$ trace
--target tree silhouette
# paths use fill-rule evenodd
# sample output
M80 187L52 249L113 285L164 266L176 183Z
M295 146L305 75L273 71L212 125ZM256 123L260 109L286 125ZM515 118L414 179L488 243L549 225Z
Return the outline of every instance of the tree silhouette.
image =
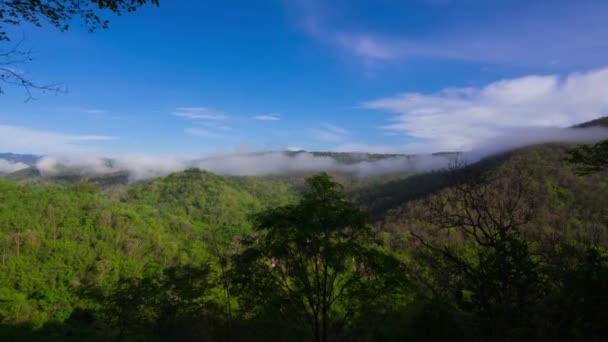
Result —
M428 229L411 233L421 245L432 252L438 259L433 266L440 278L447 279L454 300L463 311L472 312L486 337L493 339L523 338L520 334L525 334L540 287L537 265L521 232L521 227L532 220L535 206L533 199L528 196L528 179L524 165L518 165L506 175L496 172L490 173L474 167L458 165L452 169L452 186L427 200L425 218L429 225Z
M102 319L111 329L107 333L106 339L111 338L121 339L152 337L188 339L219 336L222 324L219 320L221 316L221 309L215 304L204 299L213 286L209 281L210 271L207 267L197 267L187 266L168 268L159 273L154 273L142 278L125 278L120 280L103 303Z
M276 299L279 312L296 312L304 316L310 327L311 338L315 341L326 341L337 335L339 330L362 305L372 302L384 293L390 282L387 276L388 270L398 273L397 261L381 251L379 242L367 222L366 215L342 196L340 185L332 181L327 174L323 173L307 180L309 188L299 203L265 211L256 217L256 235L245 243L246 249L235 258L235 269L241 293L248 293L263 306Z

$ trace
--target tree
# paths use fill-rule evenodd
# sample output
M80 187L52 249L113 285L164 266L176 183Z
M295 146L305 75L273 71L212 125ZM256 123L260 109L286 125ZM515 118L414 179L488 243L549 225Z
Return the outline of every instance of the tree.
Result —
M514 339L523 338L522 334L530 333L526 329L539 293L539 277L536 263L533 258L526 240L522 236L521 227L532 221L535 205L533 199L527 195L530 189L524 165L516 165L512 170L488 172L473 166L456 165L452 171L451 187L426 200L425 219L429 226L425 231L411 232L419 243L434 254L438 260L432 263L438 278L449 283L446 287L451 291L455 301L462 310L473 314L486 337L493 339Z
M305 317L310 327L311 338L315 341L326 341L365 305L371 303L385 293L389 284L388 270L399 274L397 260L382 252L379 241L367 223L366 215L343 197L340 185L332 181L326 173L307 179L309 191L305 193L299 203L265 211L256 217L256 235L245 243L246 250L235 257L235 272L241 292L247 293L267 308L269 302L276 300L279 312L296 313Z
M608 140L603 141L592 145L583 145L569 151L569 155L567 161L576 165L580 173L584 175L608 169Z
M184 266L167 268L159 272L154 272L142 278L122 278L102 304L102 319L108 326L115 329L108 331L118 336L106 336L106 339L115 338L119 340L131 338L157 337L165 339L175 338L191 340L198 338L217 336L221 326L220 317L221 308L209 301L205 300L213 286L210 281L211 270L207 267Z
M72 23L79 20L83 26L92 32L99 28L104 29L109 26L109 21L101 17L99 13L104 11L119 15L125 12L134 12L138 7L148 4L154 4L158 6L160 0L7 0L0 2L0 42L8 42L13 40L11 34L7 31L6 26L17 26L25 22L41 27L43 23L47 23L62 31L67 31ZM32 60L30 51L21 49L21 41L7 49L0 49L0 82L24 87L28 99L32 98L32 90L49 91L57 92L61 91L61 87L55 84L40 84L30 79L17 67L22 64ZM4 88L0 87L0 95Z
M552 290L546 301L544 315L546 322L546 332L542 340L581 341L601 341L608 333L608 328L606 324L605 309L608 304L608 252L605 247L571 241L565 241L552 244L542 257L547 260L543 266L545 275Z

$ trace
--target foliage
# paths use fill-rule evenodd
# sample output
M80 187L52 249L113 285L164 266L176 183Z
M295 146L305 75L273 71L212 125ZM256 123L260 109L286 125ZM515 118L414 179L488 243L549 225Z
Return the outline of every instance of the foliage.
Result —
M344 188L324 173L309 179L306 184L256 177L222 177L195 169L134 184L125 184L111 176L104 181L81 177L31 185L0 179L0 336L7 340L311 340L555 340L602 340L607 333L603 309L608 305L608 185L605 170L581 177L571 165L563 162L569 146L548 145L528 148L465 167L380 183L370 182ZM370 226L364 208L373 210L374 226Z
M567 160L571 163L577 165L580 173L584 175L608 169L608 140L603 141L592 145L584 145L570 150Z
M534 199L526 195L528 189L525 165L518 165L517 172L508 175L481 173L468 167L460 167L453 170L453 186L429 199L426 204L426 220L435 228L427 233L432 237L426 238L415 232L410 232L425 247L429 249L445 262L439 270L451 276L449 287L452 292L454 302L463 310L473 312L481 326L480 331L491 340L527 338L525 330L532 316L531 312L540 290L537 266L530 253L528 243L521 235L521 227L533 219ZM450 236L455 234L462 238L462 242L457 244L450 243Z
M158 272L152 272L141 278L125 278L119 281L112 290L110 295L102 301L102 312L103 322L107 325L101 333L108 339L128 339L137 338L146 340L175 338L191 340L197 338L203 339L221 335L222 322L216 319L221 311L218 304L206 297L214 285L210 280L210 267L201 266L197 267L186 266L184 267L171 267Z
M90 310L96 306L83 293L93 288L104 294L109 293L121 279L142 277L148 268L164 270L171 267L209 265L212 279L219 268L219 251L229 252L231 243L237 235L250 231L249 215L275 203L287 203L294 195L280 183L271 186L262 181L263 186L255 186L256 180L244 181L257 190L250 192L236 182L196 170L185 172L136 185L122 197L112 197L100 192L95 186L85 183L68 186L31 186L0 180L0 318L3 324L24 324L38 330L52 322L62 322L68 319L75 310ZM214 293L216 301L222 303L224 298ZM264 198L273 200L264 203ZM263 193L270 190L272 195Z
M299 203L268 210L257 215L255 229L260 234L245 243L246 249L235 258L235 272L242 291L254 300L273 301L275 296L279 296L281 312L293 310L306 319L300 323L310 325L310 337L315 341L325 341L339 333L339 329L366 306L391 289L387 273L398 269L396 261L382 251L373 231L367 224L366 215L346 200L340 192L340 185L332 181L326 173L307 179L310 190L303 195ZM262 297L255 295L261 291L267 295Z
M138 7L151 3L156 5L160 4L158 0L93 0L81 1L71 0L67 1L59 0L11 0L0 3L0 20L3 25L20 25L24 21L40 27L43 22L49 23L62 31L68 30L71 22L76 18L82 20L82 24L90 31L100 28L107 28L109 23L98 15L98 10L106 10L115 14L119 15L125 12L134 12ZM8 33L0 29L0 40L10 40Z

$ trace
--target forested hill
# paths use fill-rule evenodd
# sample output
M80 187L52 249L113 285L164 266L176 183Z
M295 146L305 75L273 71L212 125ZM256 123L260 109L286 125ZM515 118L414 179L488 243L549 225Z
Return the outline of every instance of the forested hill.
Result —
M42 157L38 155L24 154L4 153L0 153L0 159L9 160L7 161L16 162L20 162L29 165L33 165Z
M90 299L81 291L107 291L122 277L136 277L172 266L205 264L218 253L227 253L235 235L250 231L250 215L267 207L288 203L294 199L294 193L282 183L260 179L230 180L196 169L183 172L137 184L119 198L102 192L93 184L34 186L0 179L0 287L0 320L6 324L39 327L48 322L62 322L76 309L92 308ZM6 333L11 326L4 326L0 333Z
M242 231L247 227L250 215L263 209L289 203L295 199L296 193L286 183L260 178L230 178L218 176L208 172L195 169L191 169L135 184L128 191L120 200L124 203L144 206L154 210L149 215L162 217L163 222L168 222L172 226L178 225L182 223L218 224L233 228L238 228Z
M583 177L577 174L575 167L566 162L567 152L572 146L555 144L530 147L515 151L483 161L470 167L475 173L488 172L499 173L501 177L514 178L525 176L526 196L535 200L534 219L528 225L528 229L545 234L555 234L574 239L597 243L608 246L608 179L606 172L598 173ZM392 229L403 230L415 220L415 208L423 206L426 199L436 193L451 191L454 179L459 177L458 172L442 171L412 177L368 190L360 195L362 201L378 219L382 221Z
M487 157L469 167L478 170L506 169L513 168L513 164L524 165L528 168L536 184L546 184L545 188L535 188L542 193L533 194L547 199L547 192L553 193L557 192L561 193L561 206L565 208L586 207L596 199L605 198L605 178L600 175L584 178L577 174L574 166L565 162L568 156L567 151L571 149L574 145L553 143L530 146ZM365 208L375 220L384 220L389 212L394 211L390 216L394 215L410 202L422 199L433 193L450 186L450 172L444 169L394 179L388 179L384 182L362 187L352 193L353 198ZM608 117L602 117L597 119L574 126L574 128L608 127ZM589 195L593 198L582 198ZM556 208L547 208L548 211ZM557 200L555 196L550 199Z
M371 215L374 234L386 245L374 247L374 264L386 258L390 270L372 286L398 286L368 295L365 283L358 283L347 301L330 314L335 315L355 304L359 313L349 318L347 329L335 321L336 333L410 341L428 335L427 319L443 326L434 332L472 337L456 327L474 325L470 333L482 333L486 327L474 298L460 296L477 291L489 274L472 279L415 242L412 233L425 238L444 223L428 213L459 217L472 203L488 213L481 225L511 216L525 218L525 224L506 242L519 244L523 262L536 265L539 279L550 279L555 285L542 284L548 291L534 294L544 301L535 303L534 310L546 310L547 305L558 305L562 311L573 305L564 293L572 292L578 269L587 270L586 251L598 251L600 270L604 268L604 250L608 245L608 178L606 170L582 177L565 159L571 146L554 144L529 147L497 156L457 170L445 170L391 179L379 177L361 182L342 177L345 199L332 192L296 206L311 183L297 177L225 177L194 169L131 184L125 183L110 188L83 178L36 185L0 179L0 335L17 340L47 338L51 340L81 339L156 339L160 335L226 340L226 334L260 340L292 338L309 340L302 316L309 310L306 305L293 312L292 292L280 292L273 280L249 271L265 265L252 261L265 255L273 266L280 258L293 258L286 246L305 253L318 236L293 235L282 228L325 222L344 227L336 241L347 250L366 246L341 244L342 238ZM454 243L470 272L481 272L477 267L496 256L465 234L450 233L437 241ZM247 245L264 242L263 237L304 239L297 243L247 252ZM275 216L280 229L266 236L257 213ZM559 270L542 260L556 255L572 259ZM349 273L362 265L337 266L338 270ZM313 270L315 266L298 264L289 270ZM348 217L334 217L331 210L345 210ZM322 178L316 180L330 189L340 189ZM459 221L450 223L448 231L456 233ZM237 259L249 265L237 272ZM463 203L455 195L474 196ZM330 206L318 212L314 203ZM542 332L543 319L533 320ZM310 288L302 287L297 294L305 295ZM595 283L598 287L590 293L607 293ZM312 255L297 262L313 262ZM348 207L348 200L354 201L357 209ZM455 201L436 202L449 197ZM514 196L521 199L515 206Z
M548 211L556 211L561 208L558 212L572 219L577 216L571 216L569 211L578 208L591 212L601 206L605 214L606 207L596 202L608 195L606 191L606 178L604 174L595 174L585 178L578 175L575 167L566 162L567 153L574 145L560 144L544 144L520 149L487 158L467 167L477 171L491 171L506 170L507 176L516 176L515 172L509 174L509 170L515 170L519 168L525 168L534 186L530 191L538 191L530 194L537 197L539 201L551 206L544 209ZM364 187L353 193L353 197L376 219L381 220L388 216L392 216L410 203L425 198L429 195L449 187L453 181L450 171L444 169L390 181L372 186ZM584 221L591 218L580 218Z
M607 116L596 119L574 126L575 127L579 128L598 127L608 127L608 116Z

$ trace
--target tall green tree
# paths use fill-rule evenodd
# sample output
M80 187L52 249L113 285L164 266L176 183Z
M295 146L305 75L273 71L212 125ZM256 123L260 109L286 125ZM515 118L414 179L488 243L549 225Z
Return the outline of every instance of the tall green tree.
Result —
M341 328L364 306L371 303L384 294L390 284L388 270L398 273L397 261L383 251L375 233L367 223L366 215L343 197L340 185L332 181L326 173L307 179L309 189L303 196L299 203L268 210L256 216L256 235L245 243L245 250L235 258L235 273L239 278L240 290L249 294L262 305L268 306L268 302L280 298L276 301L279 312L294 312L305 317L310 328L309 332L313 341L326 341L338 335Z

